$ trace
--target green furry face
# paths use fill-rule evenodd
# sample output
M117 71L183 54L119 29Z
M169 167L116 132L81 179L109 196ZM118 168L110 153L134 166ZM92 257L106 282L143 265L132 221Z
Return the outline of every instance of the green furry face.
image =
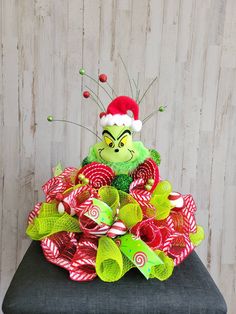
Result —
M133 144L131 131L130 128L123 126L108 126L104 127L102 135L103 135L103 141L94 145L95 154L102 160L106 162L129 162L136 158L137 154L135 147Z

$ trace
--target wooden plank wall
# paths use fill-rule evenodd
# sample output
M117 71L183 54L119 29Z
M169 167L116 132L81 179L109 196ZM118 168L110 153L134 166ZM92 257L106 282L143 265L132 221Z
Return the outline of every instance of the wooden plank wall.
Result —
M198 203L198 222L205 227L206 239L197 251L226 298L230 314L236 307L235 287L236 283L236 239L235 235L236 215L236 149L236 0L59 0L1 0L1 15L1 58L0 97L1 103L0 146L0 178L1 182L0 195L0 233L1 299L17 266L29 244L25 231L27 214L35 202L42 198L41 185L50 177L50 169L59 159L66 165L77 166L95 140L94 136L81 129L68 125L47 123L46 116L52 113L55 117L76 121L98 129L98 110L93 104L81 98L82 85L89 83L92 88L97 88L86 79L82 81L78 70L82 64L88 73L94 76L100 71L108 74L110 81L118 93L129 93L129 85L118 56L119 52L127 64L131 76L137 79L138 72L142 91L156 75L159 83L154 86L141 107L141 117L145 116L161 104L169 105L167 112L152 119L143 129L141 137L147 146L157 148L162 156L161 174L163 178L169 178L176 190L193 193ZM108 102L104 94L99 91L103 101Z

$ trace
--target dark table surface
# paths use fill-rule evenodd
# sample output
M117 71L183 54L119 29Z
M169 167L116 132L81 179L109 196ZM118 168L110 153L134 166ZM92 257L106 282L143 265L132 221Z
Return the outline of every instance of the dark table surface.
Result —
M130 313L159 313L163 314L168 313L178 314L193 313L226 313L227 311L225 302L220 292L202 263L196 253L192 253L181 265L175 268L173 276L169 280L162 282L155 279L146 280L137 269L131 269L120 281L113 283L106 283L97 278L91 282L80 283L69 280L67 271L60 268L47 262L44 257L38 242L33 242L26 253L16 272L4 299L3 306L3 310L4 314L26 313L34 314L41 313L84 313L88 314L93 313Z

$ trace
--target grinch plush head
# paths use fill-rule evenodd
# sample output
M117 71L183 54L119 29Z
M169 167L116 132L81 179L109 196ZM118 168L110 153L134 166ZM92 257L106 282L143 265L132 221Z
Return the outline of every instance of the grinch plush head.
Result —
M114 99L109 105L106 112L102 112L100 115L100 123L103 128L103 141L95 145L94 147L96 155L100 157L100 159L106 162L129 162L132 160L137 158L137 154L135 146L132 139L132 131L140 131L142 126L142 122L138 118L139 108L137 104L134 100L129 97L125 96L121 96ZM126 113L130 110L133 114L133 117L131 117Z
M139 106L144 97L156 79L153 80L143 94L139 100L140 91L135 83L137 99L126 96L120 96L113 98L116 94L114 90L108 82L106 74L99 74L99 82L87 74L84 69L80 69L80 74L87 77L95 82L100 88L104 90L111 100L111 101L106 110L99 96L94 91L87 86L88 90L84 91L83 94L84 98L93 100L97 105L101 111L100 116L100 124L103 128L102 133L102 137L98 136L94 131L82 125L72 122L64 120L56 120L51 116L47 117L49 121L62 121L72 123L83 127L98 137L100 141L91 147L89 154L83 163L89 163L95 161L109 165L117 174L125 174L133 170L147 158L150 156L150 151L139 141L133 141L132 136L134 132L140 132L144 123L153 116L153 114L159 111L164 111L164 107L161 106L146 117L143 121L139 120ZM128 76L131 89L131 94L133 95L132 85L129 77ZM108 89L107 89L101 84L106 84L112 93L110 94Z
M90 162L94 161L98 161L106 164L113 168L118 174L130 172L146 159L149 155L149 150L144 147L142 143L133 141L132 136L133 132L137 132L141 130L142 126L142 122L138 119L139 111L139 106L132 98L125 96L119 96L112 101L107 108L106 112L102 112L100 115L100 123L103 128L102 135L103 136L102 141L94 145L91 149L87 160ZM128 115L128 111L132 113L132 117Z

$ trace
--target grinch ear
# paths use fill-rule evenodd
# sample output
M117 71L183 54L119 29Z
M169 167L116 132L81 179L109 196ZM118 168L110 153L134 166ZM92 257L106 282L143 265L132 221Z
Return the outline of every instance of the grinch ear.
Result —
M136 132L140 132L142 128L142 121L140 120L135 120L132 122L132 126L131 126L134 131Z

